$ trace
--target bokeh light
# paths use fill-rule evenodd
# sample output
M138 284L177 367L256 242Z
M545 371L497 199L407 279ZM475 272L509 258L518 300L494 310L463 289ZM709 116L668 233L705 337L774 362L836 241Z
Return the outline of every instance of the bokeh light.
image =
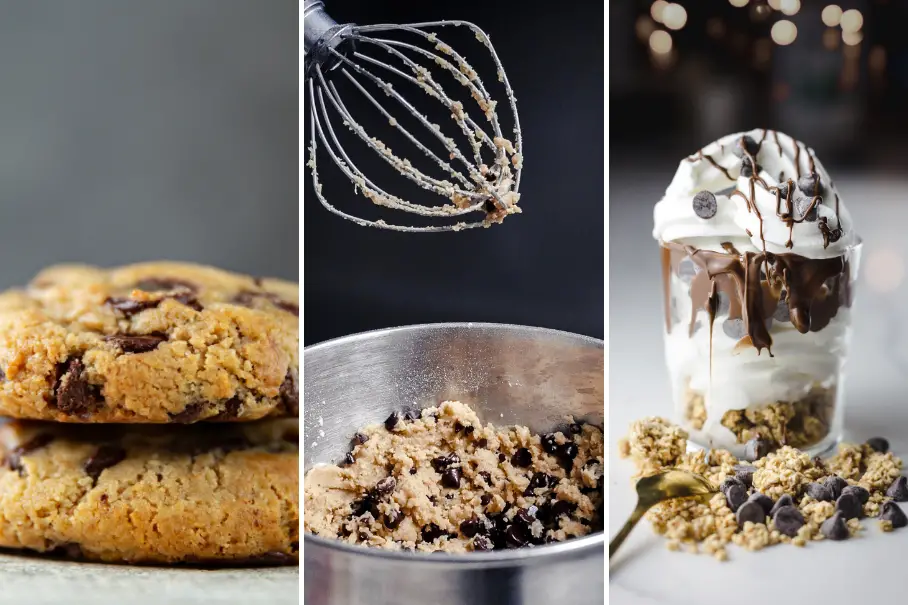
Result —
M797 36L797 28L794 23L788 20L780 20L773 25L771 29L771 36L774 42L782 46L788 45L794 42Z
M641 42L648 42L650 36L656 28L655 23L647 15L640 15L635 24L635 31L638 37Z
M668 2L665 0L655 0L651 6L650 10L650 14L653 20L658 23L661 23L662 21L664 10L668 5Z
M657 30L652 32L649 39L649 46L653 53L658 54L666 54L671 52L673 43L670 34L663 30Z
M781 0L780 7L781 12L786 15L791 16L796 15L799 11L801 7L800 0Z
M768 5L773 9L778 11L781 10L781 0L768 0Z
M859 31L855 32L850 32L842 31L842 39L845 44L849 46L855 46L861 43L863 38L863 34Z
M840 20L840 24L843 31L844 32L854 33L859 31L863 25L863 15L858 9L849 9L843 13Z
M662 21L665 26L672 30L679 30L683 28L687 20L687 13L682 5L675 3L670 3L662 10Z
M747 5L749 1L750 0L729 0L730 4L735 7L743 7Z
M823 34L823 45L826 50L833 51L839 48L841 41L841 37L838 30L830 27L825 30Z
M824 24L829 27L835 27L839 25L842 17L842 9L837 5L828 5L823 10L821 14L821 18Z

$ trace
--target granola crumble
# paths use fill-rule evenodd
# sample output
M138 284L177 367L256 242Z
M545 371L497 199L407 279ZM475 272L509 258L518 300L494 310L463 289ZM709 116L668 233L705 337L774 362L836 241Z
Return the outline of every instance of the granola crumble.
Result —
M901 475L902 461L890 452L875 451L870 445L841 444L835 454L827 460L814 459L791 445L783 446L753 462L740 461L727 450L686 451L687 431L662 418L648 417L632 423L628 436L619 443L619 453L622 458L630 458L636 467L635 477L647 476L670 468L686 470L702 475L717 487L728 479L735 481L737 464L753 466L748 494L761 493L776 501L784 495L791 496L793 505L803 518L803 524L795 531L790 528L778 528L769 514L761 524L747 520L741 526L724 493L718 492L708 499L680 499L666 501L652 508L646 515L656 533L666 537L668 550L707 554L722 562L728 558L726 547L730 542L753 552L782 542L804 548L809 542L828 539L820 527L836 513L839 492L864 488L863 517L879 517L884 503L892 500L885 492ZM845 520L849 536L854 537L865 529L859 517ZM883 532L894 530L893 521L882 518L878 523ZM826 494L820 489L835 483L839 484L838 492Z

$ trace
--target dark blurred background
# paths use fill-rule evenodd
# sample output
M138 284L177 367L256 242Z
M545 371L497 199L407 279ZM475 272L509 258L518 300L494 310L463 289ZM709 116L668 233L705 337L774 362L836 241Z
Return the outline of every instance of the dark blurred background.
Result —
M4 259L0 287L23 283L45 264L67 261L108 265L154 259L190 260L255 274L298 279L298 3L294 0L80 0L71 3L57 0L1 1L0 8L0 255Z
M908 325L901 318L908 289L904 276L908 250L903 227L908 221L908 110L908 0L720 0L700 1L628 0L609 3L610 126L609 191L610 244L610 388L614 437L624 432L628 421L643 414L671 414L667 374L662 368L661 289L658 247L652 237L653 205L661 198L682 158L725 134L756 128L778 129L810 145L830 173L864 243L854 319L854 339L848 374L849 412L846 426L864 436L885 430L888 422L908 420L903 394L908 367Z
M309 344L363 330L424 322L479 321L519 323L560 329L603 337L604 157L604 69L603 2L567 2L557 8L557 25L550 2L457 0L429 2L326 2L329 14L338 21L363 24L412 22L442 19L462 19L475 22L488 33L515 90L524 138L525 166L520 190L523 212L492 228L441 234L407 234L363 228L330 214L320 205L307 181L304 206L305 264L305 342ZM325 197L345 209L371 219L371 202L355 194L352 186L326 156L319 156L319 171ZM480 45L474 44L463 51L499 102L499 115L507 115L505 99ZM366 126L387 126L379 113L360 96L350 95L345 104ZM407 183L400 177L382 183L392 194ZM406 224L417 223L410 215L398 212L384 217ZM424 192L415 201L439 206L443 199ZM404 93L425 107L426 94L417 89ZM443 29L438 35L457 50L456 35ZM418 156L416 149L391 147L401 155ZM440 117L443 130L454 125L448 116ZM369 152L358 146L356 160ZM502 129L510 135L510 121Z

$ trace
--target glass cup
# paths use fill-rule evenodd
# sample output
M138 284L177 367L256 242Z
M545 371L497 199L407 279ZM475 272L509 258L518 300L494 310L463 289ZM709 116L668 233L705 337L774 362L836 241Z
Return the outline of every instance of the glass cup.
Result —
M859 241L840 257L829 259L808 259L790 254L768 256L751 264L749 280L745 271L716 272L716 262L706 263L706 253L719 264L735 265L736 252L706 252L671 243L662 246L665 317L665 355L671 381L676 420L688 431L692 446L727 449L741 458L746 441L758 436L776 446L789 445L816 455L832 449L840 439L844 402L843 378L851 332L853 293L860 263L862 245ZM745 289L751 297L759 286L760 304L745 305ZM762 320L767 330L747 326L745 316L751 321ZM787 304L793 301L794 311Z

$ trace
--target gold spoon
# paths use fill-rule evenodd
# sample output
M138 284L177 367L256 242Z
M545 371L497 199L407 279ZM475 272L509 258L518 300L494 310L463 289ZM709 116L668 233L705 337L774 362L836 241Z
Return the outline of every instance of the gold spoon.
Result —
M718 490L710 484L708 480L701 476L690 472L672 469L640 479L636 485L638 500L637 505L630 517L609 545L609 557L611 558L646 512L653 506L669 499L694 497L701 498L705 496L715 494Z

